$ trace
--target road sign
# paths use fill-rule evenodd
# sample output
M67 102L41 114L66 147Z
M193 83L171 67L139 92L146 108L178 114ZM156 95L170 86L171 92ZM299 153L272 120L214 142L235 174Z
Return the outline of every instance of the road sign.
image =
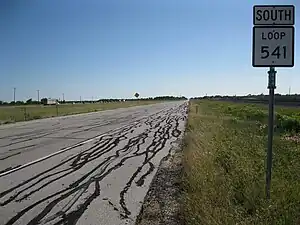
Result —
M257 5L253 7L253 24L256 25L294 25L295 21L295 7L292 5Z
M294 67L294 26L254 26L253 29L253 46L252 61L253 67Z
M295 22L295 7L292 5L257 5L253 7L253 24L255 25L253 28L253 42L252 61L253 67L270 67L268 83L269 95L269 109L268 132L268 146L267 157L266 180L266 195L267 199L270 199L270 193L273 149L274 121L274 95L276 87L276 72L275 67L294 67L294 27L292 26Z

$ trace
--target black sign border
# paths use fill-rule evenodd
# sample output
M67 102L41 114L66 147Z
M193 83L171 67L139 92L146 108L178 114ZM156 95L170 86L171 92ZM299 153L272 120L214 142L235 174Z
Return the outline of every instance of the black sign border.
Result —
M255 67L294 67L294 63L295 49L295 27L293 26L272 26L268 25L270 26L254 26L253 28L252 45L252 66ZM292 28L292 64L288 65L255 65L255 60L254 62L255 56L254 52L255 48L255 32L256 28L262 28L260 29L269 28Z
M279 26L294 26L295 24L295 6L293 5L254 5L253 8L253 25L258 26L272 26L270 25ZM255 8L257 7L274 7L272 8L281 7L292 7L293 13L292 24L285 24L287 25L279 24L255 24Z

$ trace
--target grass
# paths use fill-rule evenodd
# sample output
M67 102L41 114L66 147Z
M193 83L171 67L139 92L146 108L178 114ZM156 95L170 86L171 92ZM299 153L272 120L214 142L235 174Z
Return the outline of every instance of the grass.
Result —
M277 129L274 136L272 182L271 187L271 198L268 202L265 197L265 164L267 140L266 117L267 109L254 105L245 105L212 101L191 101L186 135L184 141L184 174L183 178L184 196L184 203L183 207L186 224L194 225L237 224L245 225L260 224L300 224L300 147L299 143L281 138L289 132L285 129ZM292 109L276 108L278 115L292 117L299 114L299 109Z
M132 101L128 102L119 102L105 103L83 104L62 104L57 106L59 107L53 106L36 105L18 106L6 106L0 107L0 123L4 124L17 122L21 121L38 119L50 117L61 116L76 114L83 113L94 112L112 109L129 107L141 105L152 104L157 103L157 101Z
M258 121L262 123L267 123L268 115L268 111L266 107L260 105L250 104L244 104L216 103L222 112L230 115L240 119L249 120L254 120ZM276 127L282 132L286 132L293 133L293 132L300 133L300 108L276 107L275 118Z

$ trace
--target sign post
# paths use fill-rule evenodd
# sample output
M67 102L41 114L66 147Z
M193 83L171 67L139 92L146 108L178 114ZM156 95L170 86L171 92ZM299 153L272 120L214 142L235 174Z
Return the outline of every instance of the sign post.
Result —
M253 7L253 21L254 25L253 30L253 40L252 63L253 67L270 67L268 72L269 106L268 131L268 143L266 165L266 195L267 199L270 199L271 176L272 167L274 124L274 94L276 87L276 72L275 67L294 67L294 35L295 7L292 5L257 5Z
M269 109L268 128L268 141L267 160L266 179L266 196L268 200L270 197L271 176L272 162L272 157L273 153L272 149L273 145L274 122L274 93L276 86L276 72L274 67L270 67L270 69L268 72L269 76L268 79L269 99Z

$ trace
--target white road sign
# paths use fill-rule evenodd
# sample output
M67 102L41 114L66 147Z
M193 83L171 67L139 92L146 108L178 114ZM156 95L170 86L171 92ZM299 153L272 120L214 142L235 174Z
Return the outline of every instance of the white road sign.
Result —
M292 5L257 5L253 7L253 24L256 25L294 25L295 21L295 7Z
M252 61L253 67L294 67L294 27L290 26L291 27L281 26L258 26L253 28L253 46Z

